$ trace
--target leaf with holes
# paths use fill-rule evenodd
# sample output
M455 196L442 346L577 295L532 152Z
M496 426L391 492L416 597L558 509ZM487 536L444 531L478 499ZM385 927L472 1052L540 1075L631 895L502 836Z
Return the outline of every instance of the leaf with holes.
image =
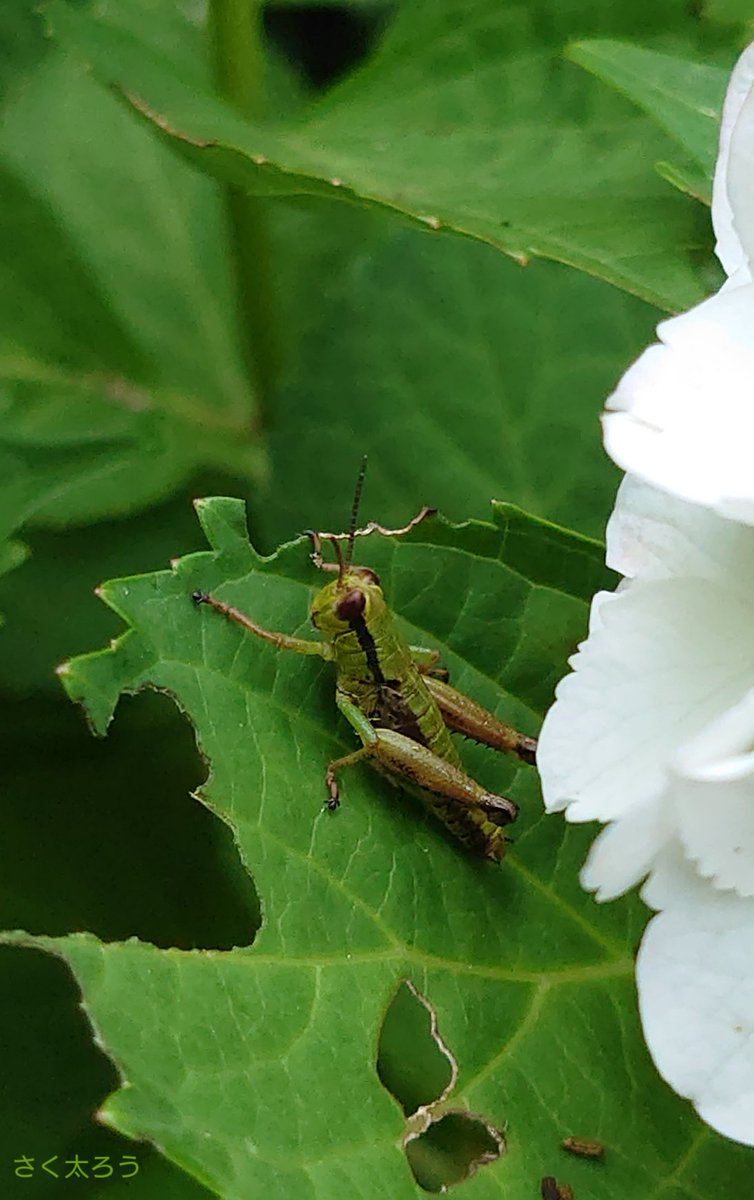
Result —
M643 1046L635 1009L632 950L645 918L637 902L599 907L579 889L576 875L591 834L542 815L533 771L478 747L463 747L468 766L480 780L514 797L522 807L514 844L502 867L468 857L407 797L365 766L355 767L343 780L343 805L335 814L323 810L323 770L328 760L354 746L349 731L336 718L328 664L283 653L192 604L193 590L206 588L247 611L265 627L305 634L309 591L319 583L302 539L263 559L250 546L239 501L202 501L198 510L212 550L186 556L167 571L106 583L101 595L130 627L109 649L71 661L62 677L71 696L84 703L95 731L103 734L121 693L151 687L168 691L189 717L211 769L200 798L230 826L260 898L263 925L254 944L231 951L168 951L134 940L106 945L87 933L57 938L5 935L63 957L79 982L98 1040L118 1065L124 1084L104 1105L105 1120L126 1134L147 1139L223 1198L414 1197L421 1194L411 1169L434 1185L458 1176L459 1141L474 1176L459 1186L472 1196L530 1200L544 1174L558 1174L564 1136L598 1137L607 1147L605 1163L569 1160L567 1177L582 1200L611 1195L637 1200L666 1187L680 1200L705 1194L710 1177L730 1195L749 1178L752 1158L717 1139L657 1079ZM569 655L586 629L586 600L605 578L600 546L498 504L491 523L427 521L401 540L373 536L359 543L360 560L378 570L407 637L439 648L457 687L533 734ZM395 1050L394 1017L403 980L425 1008L414 1039Z

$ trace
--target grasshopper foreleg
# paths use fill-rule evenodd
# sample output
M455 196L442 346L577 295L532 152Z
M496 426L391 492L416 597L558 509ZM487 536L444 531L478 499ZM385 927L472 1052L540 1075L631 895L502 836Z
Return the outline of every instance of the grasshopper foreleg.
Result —
M338 707L362 740L362 750L330 764L327 770L326 779L330 796L328 807L337 807L337 784L334 797L330 786L336 769L369 755L387 773L398 775L441 799L454 801L461 805L482 810L495 825L506 825L516 819L518 806L510 799L490 793L459 768L436 755L427 747L398 732L388 729L376 728L369 720L341 691L335 696Z
M339 791L336 776L336 772L361 760L371 754L371 747L363 746L359 750L332 761L327 766L325 774L325 782L328 792L327 808L332 812L340 806Z
M281 632L267 630L257 624L238 609L219 600L210 594L196 590L192 595L192 600L197 606L206 605L240 626L278 648L308 655L317 655L326 659L332 657L328 643L294 637Z

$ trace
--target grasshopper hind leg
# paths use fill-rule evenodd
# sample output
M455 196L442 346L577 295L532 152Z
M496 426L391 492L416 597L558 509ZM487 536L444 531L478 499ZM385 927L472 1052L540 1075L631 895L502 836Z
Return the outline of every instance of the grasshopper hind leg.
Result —
M505 846L503 827L515 820L518 814L518 806L509 799L489 792L456 765L441 758L426 746L394 730L375 727L371 722L344 693L339 691L336 695L338 707L362 740L361 749L330 764L326 777L332 808L337 804L337 785L334 774L339 768L370 756L378 768L389 775L399 778L418 791L427 805L460 840L498 862L502 858Z
M440 665L440 651L422 646L410 646L411 657L440 711L444 722L449 729L502 752L512 752L529 765L536 765L537 742L535 738L523 734L509 726L465 695L449 685L449 671Z
M448 729L499 751L515 754L520 760L531 765L536 765L537 739L521 733L500 720L490 712L450 686L433 672L425 673L425 683L440 711L443 720Z

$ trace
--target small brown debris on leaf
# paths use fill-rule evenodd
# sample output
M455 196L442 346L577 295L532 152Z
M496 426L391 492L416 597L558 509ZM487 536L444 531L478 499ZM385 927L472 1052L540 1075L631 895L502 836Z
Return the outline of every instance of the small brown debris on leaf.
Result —
M554 1177L550 1176L542 1177L540 1188L542 1200L574 1200L574 1194L572 1188L567 1184L558 1184Z
M569 1153L575 1156L600 1161L604 1159L605 1149L603 1144L595 1139L589 1139L570 1136L563 1139L561 1143L562 1148Z

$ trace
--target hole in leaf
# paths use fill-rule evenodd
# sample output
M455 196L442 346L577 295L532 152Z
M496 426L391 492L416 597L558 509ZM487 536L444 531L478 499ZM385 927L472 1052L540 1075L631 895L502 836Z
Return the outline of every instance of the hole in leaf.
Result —
M381 1082L402 1107L406 1116L410 1116L420 1108L444 1098L450 1091L457 1073L455 1061L437 1033L434 1010L409 982L404 981L399 987L385 1014L378 1043L377 1072Z
M17 1195L32 1200L48 1200L61 1194L51 1176L49 1190L40 1179L40 1164L57 1155L58 1166L77 1155L91 1165L99 1155L116 1164L123 1154L137 1156L139 1190L127 1193L134 1196L178 1197L182 1200L209 1200L215 1196L144 1142L134 1141L98 1123L95 1113L105 1098L119 1085L118 1072L92 1038L92 1031L82 1009L80 992L63 961L34 949L0 946L0 1050L4 1075L0 1092L0 1159L11 1173L13 1161L24 1155L36 1162L35 1177L16 1188ZM79 1178L76 1196L104 1200L109 1190L99 1190L91 1175L88 1182ZM2 1187L3 1198L12 1194L13 1184Z
M502 1135L482 1117L462 1111L434 1112L453 1090L457 1075L457 1062L439 1034L435 1010L408 980L399 986L386 1011L380 1033L376 1068L381 1082L401 1106L411 1124L404 1141L407 1158L417 1183L426 1191L438 1193L468 1178L482 1165L496 1160L505 1149Z
M0 753L6 766L0 809L5 854L0 894L0 926L56 935L87 928L107 942L134 936L162 947L227 949L251 943L260 924L259 903L252 881L242 866L229 828L189 794L207 774L197 751L192 728L168 697L148 692L122 700L107 738L92 738L74 706L62 696L59 702L42 698L0 703Z
M426 1191L440 1193L470 1177L480 1165L497 1160L504 1148L501 1135L495 1131L480 1117L460 1112L448 1112L417 1136L411 1136L406 1145L406 1154L416 1181Z
M88 1124L92 1108L118 1085L116 1068L93 1043L74 980L59 960L38 951L4 946L0 948L0 1046L3 1064L3 1086L0 1092L0 1139L6 1163L23 1154L48 1156L73 1139L79 1130Z

